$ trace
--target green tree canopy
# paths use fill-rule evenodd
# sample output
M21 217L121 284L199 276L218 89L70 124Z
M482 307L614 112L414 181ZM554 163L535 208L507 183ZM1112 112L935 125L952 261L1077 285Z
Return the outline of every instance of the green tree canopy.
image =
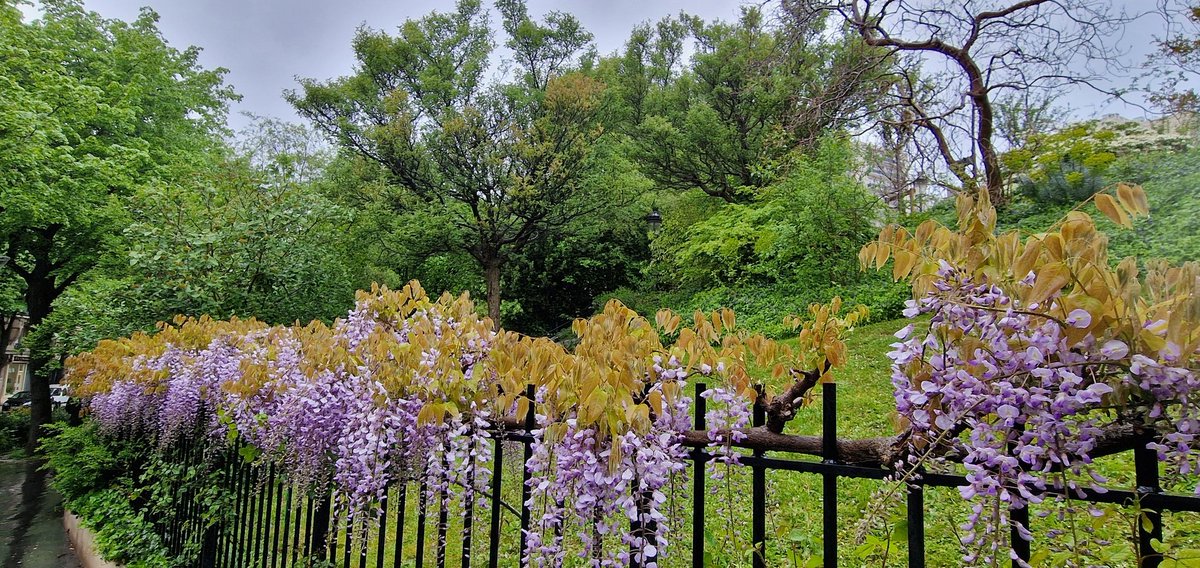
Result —
M553 13L543 25L530 22L521 3L500 3L511 45L517 53L518 83L486 82L483 75L493 47L486 12L477 0L461 0L453 14L435 13L403 23L396 36L367 29L360 30L353 45L359 66L356 74L326 82L303 80L302 89L287 96L300 112L333 138L342 149L383 165L390 185L399 186L410 199L396 200L408 210L420 208L450 229L444 239L449 247L469 254L483 272L487 290L489 316L499 323L501 271L510 256L546 232L605 206L580 179L592 144L602 133L597 124L604 84L581 74L568 72L567 57L582 47L589 37L570 16Z
M633 116L645 116L636 132L638 155L646 174L664 188L680 190L696 189L729 202L748 202L759 189L780 178L797 151L812 150L822 136L860 122L888 85L883 52L866 47L860 39L846 34L827 34L824 18L772 24L759 8L747 7L736 22L706 22L684 16L674 23L665 20L652 33L648 27L635 29L622 62L622 72L634 74L623 81L630 101L638 106ZM688 68L667 84L656 98L654 86L672 74L682 25L689 27L697 49Z
M178 50L169 46L156 28L157 14L145 8L134 22L111 20L85 10L77 0L46 0L41 18L27 23L11 0L0 1L0 241L4 254L13 258L8 267L23 280L24 302L33 326L40 324L50 313L53 302L93 266L106 246L129 221L124 199L137 188L178 180L207 160L208 151L217 144L232 91L223 83L224 70L205 70L197 63L198 49ZM44 350L33 358L33 445L39 425L49 419L49 381L44 368L49 356Z

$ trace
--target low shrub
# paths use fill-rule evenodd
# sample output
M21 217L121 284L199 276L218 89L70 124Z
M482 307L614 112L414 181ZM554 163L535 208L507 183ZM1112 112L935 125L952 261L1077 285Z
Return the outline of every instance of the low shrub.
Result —
M135 505L145 500L150 489L137 481L146 481L141 474L146 468L147 450L143 444L130 443L103 436L94 422L86 421L82 426L71 426L61 423L50 426L50 435L43 440L42 448L47 460L46 467L54 472L51 485L62 495L65 507L78 515L82 523L95 534L98 551L106 559L123 564L130 568L155 568L169 566L165 545L143 513L144 508Z
M30 413L28 408L20 408L0 413L0 455L7 455L24 447L27 439L30 420Z

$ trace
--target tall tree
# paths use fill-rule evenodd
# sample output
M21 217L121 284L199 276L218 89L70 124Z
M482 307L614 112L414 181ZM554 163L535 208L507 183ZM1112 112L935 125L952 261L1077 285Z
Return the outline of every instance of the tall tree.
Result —
M569 73L567 62L590 38L571 16L554 13L543 23L531 22L520 2L500 2L509 44L517 54L517 83L488 83L483 78L492 48L486 12L477 0L461 0L453 14L434 13L402 24L396 37L368 29L359 30L353 45L359 66L356 74L327 82L302 80L302 90L287 95L298 111L327 133L345 150L383 165L392 183L414 198L397 201L406 208L419 207L451 228L445 239L450 246L471 255L485 276L489 316L499 325L502 269L509 257L545 232L562 226L605 205L580 180L591 145L602 132L596 125L603 85L579 73Z
M927 78L935 84L931 90L920 84L911 70L897 69L896 76L901 88L894 91L895 102L911 113L913 124L928 134L949 170L967 187L980 184L988 190L993 203L1004 203L1004 181L997 144L997 99L1008 93L1031 91L1052 93L1069 86L1084 86L1113 95L1119 94L1098 80L1113 72L1117 55L1110 43L1130 17L1114 11L1107 0L964 0L951 7L942 2L849 0L789 0L792 15L801 20L832 10L868 44L898 54L910 54L933 69L946 69ZM897 57L896 62L914 61Z
M227 101L235 95L223 84L223 70L204 70L197 64L198 49L176 50L166 43L156 26L157 14L145 8L133 23L107 19L86 10L78 0L46 0L42 18L26 23L11 0L0 1L0 241L5 255L12 258L8 267L20 277L31 326L39 326L51 312L54 301L92 267L105 246L128 220L123 199L137 187L176 180L204 160L224 122ZM53 356L44 346L34 346L31 364L33 398L29 450L35 450L41 427L51 415L48 365Z
M858 36L828 32L823 19L771 21L758 7L747 7L736 22L704 22L694 18L681 17L689 27L697 49L688 68L670 85L669 105L641 112L647 116L635 136L646 174L663 187L678 190L698 189L729 202L746 202L785 171L791 152L814 148L823 134L859 123L887 83L879 79L888 70L875 50L866 47ZM627 46L624 69L646 74L671 70L670 62L656 62L658 56L672 53L680 38L669 25L659 25L657 37L662 43L657 46L648 43L652 35L648 29L637 29Z

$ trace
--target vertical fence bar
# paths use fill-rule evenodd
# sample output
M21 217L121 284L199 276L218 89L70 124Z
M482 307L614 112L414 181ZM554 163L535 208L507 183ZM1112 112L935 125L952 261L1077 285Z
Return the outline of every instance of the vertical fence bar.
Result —
M823 528L823 568L836 568L838 552L837 475L826 471L823 475L823 495L822 506ZM822 383L822 452L825 463L834 463L838 462L836 383Z
M765 568L766 513L765 508L766 502L765 473L767 468L756 462L752 469L752 530L753 568ZM756 385L757 394L753 407L752 426L761 428L765 423L764 389L762 385ZM753 453L754 457L760 458L765 456L765 451L756 449Z
M925 568L924 492L921 485L914 484L909 486L907 492L907 519L908 563L909 568Z
M270 558L270 564L271 568L275 568L277 564L278 560L280 544L280 535L283 525L281 524L284 501L283 482L275 484L275 510L274 521L272 531L272 542Z
M360 535L361 539L359 546L359 557L358 568L366 568L366 563L368 558L369 546L370 528L366 518L364 516L358 524L361 531Z
M470 568L473 525L475 478L475 463L474 448L472 448L472 454L468 457L468 461L467 465L468 469L467 482L468 487L465 492L464 501L463 544L460 568Z
M268 476L266 484L259 493L262 503L259 518L259 528L255 546L255 556L259 557L259 566L267 566L270 545L272 497L274 492L275 474L275 467L272 461L268 466Z
M295 495L294 507L295 517L292 526L292 543L290 548L289 561L288 566L292 567L296 565L300 548L301 514L304 509L305 495L297 491ZM304 535L307 539L307 530Z
M328 551L327 562L332 565L336 564L338 548L338 542L340 530L339 520L337 512L331 510L326 537L326 544Z
M1146 517L1138 521L1138 547L1140 568L1156 568L1162 563L1163 554L1155 549L1153 541L1163 541L1162 510L1155 508L1145 508L1142 504L1147 497L1161 492L1159 476L1159 463L1156 451L1146 448L1147 439L1137 445L1134 450L1136 491L1139 498L1140 514Z
M340 530L340 520L336 512L331 515L327 539L329 550L328 562L332 564L336 563L338 547L338 542Z
M704 554L705 540L706 453L702 447L692 448L692 458L694 462L693 476L692 533L692 568L705 568ZM694 426L697 431L706 431L706 399L701 396L707 386L703 383L695 383L695 407Z
M234 501L230 506L234 514L225 517L222 528L223 538L223 543L221 555L221 562L222 566L232 565L230 556L230 552L235 545L236 524L239 520L236 515L237 507L240 504L238 500L240 483L243 472L243 461L237 451L237 443L229 448L229 455L227 463L232 472L230 486Z
M630 529L629 533L631 537L636 538L644 535L641 519L643 508L643 499L641 494L637 489L640 484L640 477L635 473L631 482L631 491L634 495L636 514L637 518L630 521ZM644 544L640 546L634 541L629 544L629 551L628 568L641 568L642 564L638 559L645 547ZM557 531L562 525L561 520L556 528L556 537Z
M305 495L305 514L304 533L303 556L306 561L311 557L315 555L313 543L315 542L313 531L313 523L315 511L315 503L311 494Z
M491 486L492 499L490 505L490 517L488 568L498 568L501 520L501 497L504 449L502 433L498 433L494 438L493 467Z
M1028 506L1010 509L1009 513L1010 519L1010 543L1013 553L1018 557L1013 559L1011 564L1013 568L1018 568L1024 564L1027 564L1031 557L1031 543L1022 537L1018 526L1024 527L1027 531L1030 523L1030 518Z
M220 529L220 539L218 543L217 566L228 566L227 555L232 535L231 522L237 520L232 517L231 510L236 510L238 472L238 463L240 459L236 451L236 446L229 446L226 451L226 455L223 464L227 471L227 478L225 486L234 500L225 507L221 514Z
M173 555L177 553L180 539L179 535L180 529L183 487L182 475L171 481L172 508L167 526L168 538L166 542L168 553ZM185 439L178 442L172 446L172 462L177 464L184 461L186 457L186 446L189 441ZM182 467L186 468L186 463Z
M353 523L349 512L347 510L344 523L346 538L343 556L343 561L342 566L345 568L350 568L351 566L353 543L352 539L354 531Z
M180 554L186 553L187 546L197 540L197 533L200 526L200 502L196 497L195 476L191 477L185 486L185 511L184 538L181 543ZM202 457L202 445L197 438L188 454L185 475L188 475L188 470L194 469L198 471L202 469L203 464Z
M201 507L201 518L200 527L202 531L202 537L200 553L198 564L199 568L215 568L218 564L224 513L220 511L215 518L208 519L206 514L210 511L210 507ZM212 466L211 475L219 480L216 482L224 488L229 488L231 479L230 470L227 466L228 450L220 453L218 458Z
M399 483L398 491L397 518L396 522L395 539L393 568L401 568L403 552L404 523L405 524L407 488L408 484L407 480L404 480Z
M425 535L426 523L426 516L428 501L426 481L422 481L419 486L418 509L416 543L416 555L415 564L416 568L423 568L424 564Z
M438 540L436 549L437 553L437 568L445 568L446 555L447 549L448 515L449 499L447 488L443 487L439 493L439 505L437 535ZM450 467L448 460L445 465L447 471Z
M381 513L378 527L378 531L375 568L384 568L384 560L387 529L389 495L392 489L389 486L385 491L384 495L381 500Z
M527 439L522 441L524 447L522 469L522 488L521 529L518 554L520 568L525 568L527 565L525 552L526 548L526 534L530 527L530 507L528 503L530 499L530 473L527 466L532 457L532 443ZM525 396L529 401L528 409L526 414L524 427L526 436L532 435L535 424L535 412L534 408L535 394L534 386L531 384L526 386Z
M289 483L287 487L286 498L286 510L282 532L283 536L283 541L281 555L280 566L286 567L288 564L289 555L288 553L290 549L288 543L289 536L292 532L292 514L294 509L293 500L293 492L294 484Z
M327 560L326 552L332 502L332 491L328 490L321 498L314 511L310 510L311 528L307 550L311 556L318 560Z
M232 566L244 566L244 560L246 553L246 531L250 530L248 518L250 510L250 485L254 472L253 467L239 456L241 471L241 485L238 489L238 519L236 519L236 535L232 553L233 559Z
M254 487L257 483L260 473L260 468L250 463L250 475L245 486L245 498L247 505L244 514L244 527L239 549L237 565L242 566L249 564L251 560L256 502L254 498Z
M1009 517L1010 531L1009 540L1011 551L1015 557L1011 562L1012 568L1017 568L1027 564L1031 558L1031 543L1021 537L1022 527L1026 530L1030 530L1030 513L1027 505L1018 508L1014 507L1009 507ZM1017 424L1006 446L1008 453L1012 456L1017 450L1017 441L1024 430L1024 424Z
M215 568L217 560L216 559L218 540L218 527L216 524L205 527L202 536L199 563L199 568Z

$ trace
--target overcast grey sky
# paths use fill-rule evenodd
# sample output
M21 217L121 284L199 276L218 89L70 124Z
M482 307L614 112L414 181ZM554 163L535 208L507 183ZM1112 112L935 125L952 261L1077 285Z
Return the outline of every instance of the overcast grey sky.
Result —
M325 79L351 74L354 62L350 41L360 24L391 33L407 19L414 19L434 10L453 11L453 0L421 1L361 0L85 0L86 7L106 17L127 20L135 18L141 6L150 6L161 16L159 27L169 43L178 48L194 45L203 48L201 62L206 68L224 67L230 70L227 79L244 98L231 109L231 125L236 129L247 121L237 113L245 111L294 120L299 120L282 97L283 90L296 87L295 76ZM708 19L737 17L738 0L528 0L530 15L539 18L548 11L557 10L574 14L593 35L601 55L621 48L634 24L683 11Z
M231 126L236 129L246 123L241 111L298 121L291 107L282 98L283 90L296 87L295 76L324 80L350 74L355 64L350 41L359 25L392 32L407 19L419 17L433 10L445 11L454 10L454 0L434 0L421 2L386 0L85 0L85 5L105 17L132 20L141 6L150 6L160 14L160 29L170 44L180 49L192 44L203 49L201 63L207 68L222 67L230 69L227 79L244 98L231 109ZM742 1L731 0L528 0L530 15L539 18L552 9L574 14L594 36L600 54L608 54L621 48L635 24L684 11L707 19L735 19ZM1082 91L1068 94L1062 101L1070 106L1079 119L1113 111L1132 117L1141 113L1137 109L1107 102L1098 94ZM1140 63L1154 36L1162 36L1162 19L1146 18L1129 27L1124 40L1134 59ZM1113 0L1132 9L1140 9L1150 0Z

